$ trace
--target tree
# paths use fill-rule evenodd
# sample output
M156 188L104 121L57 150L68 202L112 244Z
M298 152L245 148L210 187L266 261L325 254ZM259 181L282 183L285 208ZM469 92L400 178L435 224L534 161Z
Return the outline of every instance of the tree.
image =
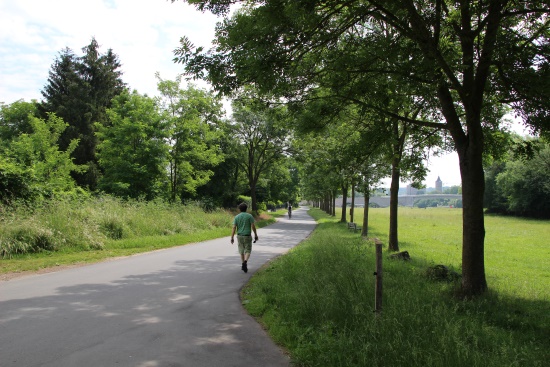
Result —
M157 75L159 80L158 87L161 94L160 101L168 126L167 144L169 148L170 199L175 202L177 196L182 200L195 197L197 188L208 183L214 173L212 169L223 161L223 155L218 145L221 132L220 127L223 112L220 100L208 92L191 86L186 89L180 89L181 78L177 78L175 81L163 80Z
M402 121L395 117L400 116L412 120L425 110L425 104L401 92L396 92L391 78L386 77L375 80L355 81L358 86L337 86L339 78L334 81L322 80L323 84L331 87L320 92L308 92L308 97L292 104L293 109L300 112L297 124L299 129L311 129L316 126L338 125L328 129L333 136L322 136L325 148L333 145L335 149L330 155L333 168L342 174L342 186L343 200L341 221L346 223L346 204L348 185L352 185L360 167L376 152L384 153L387 165L391 167L390 212L389 238L388 245L389 251L399 251L398 238L398 201L399 183L402 178L410 178L417 182L421 182L427 172L422 162L427 149L441 144L438 133L423 126L417 126L407 121ZM384 92L371 93L366 97L342 98L339 94L349 95L349 92L341 92L345 88L363 88L366 84L372 84ZM385 115L379 111L383 108L391 108L392 116ZM374 173L370 171L369 176L375 177ZM365 107L380 106L375 109Z
M271 165L283 158L289 147L288 133L281 122L285 117L285 111L281 108L266 106L256 100L242 98L233 102L233 129L235 137L239 140L241 151L240 164L247 177L252 201L251 210L258 211L257 192L259 178L268 171Z
M466 0L428 2L416 0L390 0L383 3L376 1L306 1L247 1L245 9L219 26L217 48L207 55L201 49L193 50L188 40L183 38L182 46L176 53L176 60L185 63L189 71L200 77L205 76L222 90L230 90L244 83L254 82L262 91L283 93L289 98L315 86L315 79L308 81L312 68L318 73L331 71L333 64L322 56L325 49L336 49L341 40L353 41L365 55L383 39L386 45L385 34L379 33L375 25L384 23L395 32L392 65L382 64L373 58L373 63L347 70L350 76L375 74L400 75L401 85L416 86L417 93L429 99L432 95L444 120L437 124L427 124L417 119L413 123L445 129L449 132L458 155L462 179L463 205L462 290L468 296L483 293L487 288L484 259L484 242L483 189L484 185L483 158L485 135L484 125L499 123L494 112L500 103L509 103L521 114L537 117L525 120L538 132L549 128L548 103L550 91L547 75L550 68L547 18L550 11L545 1L516 2L509 0L483 2ZM213 0L209 1L188 1L201 9L207 9L219 14L226 14L232 2ZM532 89L522 88L526 75ZM340 48L342 59L349 54Z
M19 100L7 105L0 102L0 142L6 142L24 133L32 133L32 128L30 120L33 116L37 118L37 109L35 101L30 102L26 102L23 100Z
M296 151L295 158L301 165L300 175L301 191L304 198L311 201L318 203L320 209L324 210L328 215L334 215L333 201L332 196L339 188L341 184L341 175L333 167L330 154L325 145L318 143L318 136L314 133L305 134L303 132L296 141L295 146Z
M452 194L456 195L461 193L461 189L460 186L458 186L454 185L449 188L445 189L444 192L446 194Z
M49 114L47 121L33 116L28 117L30 133L23 133L15 137L4 146L0 158L0 201L7 203L13 200L21 199L29 202L33 202L59 196L73 192L75 188L75 183L71 176L72 172L81 170L85 167L80 167L74 164L70 156L79 141L73 140L65 151L60 151L57 144L59 137L68 124L54 114Z
M218 137L217 145L223 155L223 163L212 168L213 174L208 182L197 188L197 196L204 200L208 200L218 207L222 206L228 208L238 206L238 196L248 191L248 181L244 172L240 167L241 157L240 143L234 138L232 127L229 122L224 120L220 124L219 128L221 133Z
M259 187L257 190L257 198L259 203L266 203L266 210L269 204L273 206L288 202L293 204L299 202L299 184L298 167L292 157L286 156L270 165L268 169L259 181Z
M79 143L72 155L78 165L88 165L88 171L73 175L79 185L94 190L100 173L97 168L96 146L97 142L95 135L94 124L98 122L107 126L106 109L111 106L111 99L121 93L125 88L119 69L121 65L116 55L109 49L106 54L99 54L99 44L93 38L89 45L82 49L84 56L78 57L68 48L62 50L52 66L47 83L42 92L44 99L39 106L42 116L52 112L63 118L69 125L60 137L59 144L62 149L66 149L72 140L78 139Z
M367 154L367 158L360 168L359 172L358 189L364 193L364 206L363 213L362 236L366 237L368 236L369 214L370 205L369 204L371 194L380 186L380 182L383 178L388 176L389 167L381 149L373 149Z
M507 160L501 172L496 175L495 182L496 197L503 201L494 200L497 202L492 206L492 210L515 215L525 216L539 218L550 218L550 145L538 140L539 150L534 153L533 157L513 156Z
M126 91L112 100L112 108L106 110L109 121L109 127L99 122L95 125L98 142L98 162L104 173L100 179L98 187L106 192L125 198L143 198L150 200L163 195L167 190L166 173L165 169L168 156L168 148L164 141L167 133L166 124L163 120L155 100L149 97L140 95L135 90L131 94Z

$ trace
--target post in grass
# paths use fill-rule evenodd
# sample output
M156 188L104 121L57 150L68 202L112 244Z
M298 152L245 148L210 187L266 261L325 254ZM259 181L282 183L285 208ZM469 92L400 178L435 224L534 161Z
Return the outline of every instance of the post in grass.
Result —
M382 258L382 243L379 239L375 239L376 255L376 268L374 273L375 277L375 308L374 312L377 314L380 314L382 310L382 281L383 277Z

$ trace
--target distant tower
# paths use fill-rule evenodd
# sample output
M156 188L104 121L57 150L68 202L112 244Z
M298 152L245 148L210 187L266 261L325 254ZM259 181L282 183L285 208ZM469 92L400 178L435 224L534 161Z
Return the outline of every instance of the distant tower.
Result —
M439 176L438 177L435 183L435 187L436 191L441 192L443 192L442 187L442 182Z

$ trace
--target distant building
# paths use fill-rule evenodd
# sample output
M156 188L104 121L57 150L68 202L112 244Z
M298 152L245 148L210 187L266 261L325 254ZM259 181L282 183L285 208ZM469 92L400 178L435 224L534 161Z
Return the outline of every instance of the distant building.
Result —
M435 183L435 187L436 191L441 192L443 192L442 182L439 176L438 177Z

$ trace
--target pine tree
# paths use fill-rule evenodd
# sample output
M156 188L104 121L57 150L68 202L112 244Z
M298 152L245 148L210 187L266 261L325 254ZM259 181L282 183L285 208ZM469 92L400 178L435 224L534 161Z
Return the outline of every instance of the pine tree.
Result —
M93 38L90 44L82 49L83 56L78 57L68 48L64 49L52 66L47 84L42 92L44 99L39 107L43 117L49 112L53 112L67 122L69 126L60 137L59 145L62 150L67 149L69 142L77 138L80 142L72 154L75 164L86 165L89 169L84 173L75 173L74 177L79 186L88 188L92 190L96 188L99 175L96 153L97 140L95 136L94 123L107 124L106 109L111 107L111 100L126 88L121 78L122 74L119 70L121 65L116 54L110 48L105 55L100 54L98 42Z

